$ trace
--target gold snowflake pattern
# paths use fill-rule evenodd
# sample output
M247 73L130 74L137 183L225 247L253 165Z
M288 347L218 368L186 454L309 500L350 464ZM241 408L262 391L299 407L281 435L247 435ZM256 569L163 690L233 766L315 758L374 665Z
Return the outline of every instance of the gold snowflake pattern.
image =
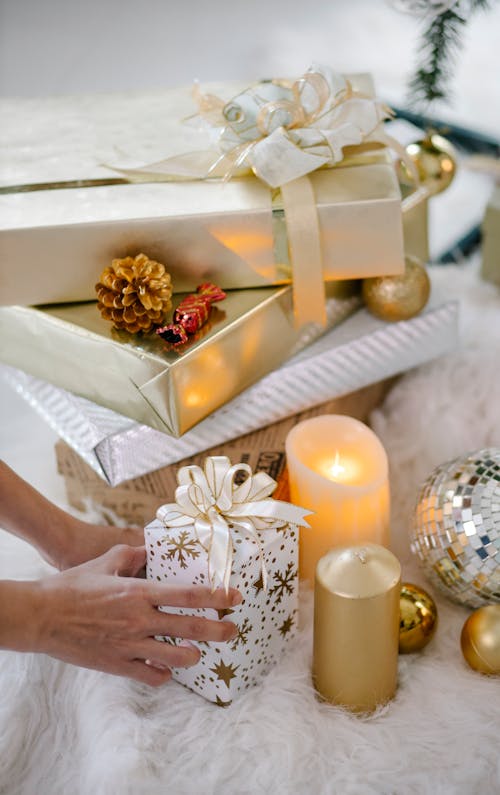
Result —
M284 639L292 629L294 622L293 614L288 616L288 617L279 628L279 631L282 635Z
M248 634L254 629L248 618L246 616L242 624L238 625L238 633L232 642L231 646L232 650L236 650L239 645L243 646L247 644L248 640Z
M200 556L200 551L198 547L198 542L189 535L188 531L181 531L178 538L167 538L167 542L165 554L168 559L174 561L177 559L181 568L184 569L188 568L188 558L195 559Z
M293 584L297 574L296 570L294 570L293 564L289 563L286 569L283 573L278 570L273 574L273 580L276 584L271 587L269 591L269 596L275 596L276 600L276 604L280 604L284 596L287 594L291 595L293 592Z

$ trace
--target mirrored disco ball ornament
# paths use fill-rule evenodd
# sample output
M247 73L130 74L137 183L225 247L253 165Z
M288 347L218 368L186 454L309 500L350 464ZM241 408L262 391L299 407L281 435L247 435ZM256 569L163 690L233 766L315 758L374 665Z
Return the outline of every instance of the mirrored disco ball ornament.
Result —
M420 489L411 534L411 549L419 558L428 577L453 600L472 608L500 602L500 449L482 449L444 464L435 469Z

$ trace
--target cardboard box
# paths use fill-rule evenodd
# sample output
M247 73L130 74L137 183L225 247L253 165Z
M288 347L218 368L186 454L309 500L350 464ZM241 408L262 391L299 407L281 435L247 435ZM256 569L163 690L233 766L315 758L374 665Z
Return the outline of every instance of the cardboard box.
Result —
M179 467L190 464L201 465L207 455L226 455L234 462L243 462L249 464L253 472L264 471L278 482L278 489L274 496L278 499L289 500L287 481L284 475L285 463L285 439L293 426L304 419L324 413L335 413L348 414L365 421L369 414L383 399L394 379L386 379L349 395L331 401L221 445L173 464L124 482L114 488L106 484L80 456L66 442L60 441L56 444L56 454L59 473L64 477L69 505L83 511L90 506L97 508L107 520L116 521L116 517L129 523L143 526L154 517L159 506L172 500L177 483L176 474Z

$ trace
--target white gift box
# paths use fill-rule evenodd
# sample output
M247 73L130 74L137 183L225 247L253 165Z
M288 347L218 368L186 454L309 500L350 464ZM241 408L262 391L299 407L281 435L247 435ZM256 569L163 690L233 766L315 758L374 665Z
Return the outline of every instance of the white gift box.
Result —
M447 300L443 286L433 281L431 301L423 313L407 321L389 324L375 318L364 309L360 310L277 370L269 374L178 439L169 436L10 367L2 367L1 371L21 396L29 402L74 450L104 479L113 486L178 461L302 411L404 371L451 351L457 343L458 304Z
M196 466L182 467L177 474L179 485L175 493L176 502L164 505L157 511L157 518L145 527L145 541L147 553L147 578L170 585L215 587L219 585L237 588L244 599L239 605L224 610L160 607L165 612L232 621L238 626L238 635L230 642L195 642L201 653L200 661L193 667L173 669L173 678L209 700L225 706L245 690L258 682L279 659L296 630L298 607L298 528L295 521L305 525L304 516L310 512L287 503L269 498L277 483L263 471L253 475L247 464L232 465L226 456L212 456L205 460L204 470ZM159 637L165 642L178 643L178 639Z
M280 658L296 631L298 604L298 534L296 526L287 526L279 530L267 529L263 538L264 560L268 574L268 588L263 590L259 548L256 542L234 531L235 551L230 586L238 589L243 597L242 603L232 608L219 611L208 609L193 610L165 607L165 611L184 615L189 613L212 619L222 618L238 625L238 634L234 640L224 643L216 642L194 642L201 650L201 661L193 667L173 670L174 679L219 705L227 705L239 694L259 681L262 677ZM206 554L194 535L194 528L182 528L168 532L160 521L156 520L145 528L146 549L148 557L147 576L160 582L186 586L207 584L207 567Z

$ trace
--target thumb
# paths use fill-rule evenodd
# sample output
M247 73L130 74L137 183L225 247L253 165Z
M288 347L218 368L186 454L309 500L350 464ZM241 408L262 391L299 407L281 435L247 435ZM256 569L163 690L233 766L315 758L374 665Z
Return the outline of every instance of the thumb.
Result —
M139 547L124 545L117 545L109 550L97 560L101 563L105 572L119 576L136 577L144 567L146 563L146 551L144 546Z

